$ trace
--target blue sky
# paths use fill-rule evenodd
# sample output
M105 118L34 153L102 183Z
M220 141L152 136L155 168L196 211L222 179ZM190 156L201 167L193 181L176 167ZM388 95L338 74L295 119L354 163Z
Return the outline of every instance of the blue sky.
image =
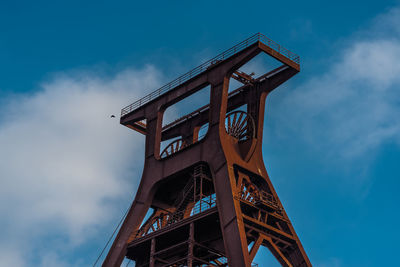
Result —
M383 266L396 264L399 213L400 103L400 2L389 1L306 1L267 2L263 1L185 1L134 2L130 1L17 1L0 4L0 225L2 232L0 243L0 266L91 266L133 198L142 171L144 138L110 118L110 114L118 114L121 108L254 33L261 32L301 56L301 72L289 82L272 93L267 103L264 137L264 160L273 183L314 266ZM255 258L260 267L279 265L266 253ZM256 71L266 65L258 63L253 65ZM184 110L176 109L171 113L180 114Z

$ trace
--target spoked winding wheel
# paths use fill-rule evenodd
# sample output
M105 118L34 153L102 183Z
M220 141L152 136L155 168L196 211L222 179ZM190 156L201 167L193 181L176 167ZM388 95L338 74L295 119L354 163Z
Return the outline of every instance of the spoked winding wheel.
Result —
M172 142L163 150L161 154L161 158L164 158L169 156L177 152L185 147L186 147L186 142L181 139L178 139Z
M255 124L253 119L248 113L241 111L234 111L228 114L227 113L225 124L226 128L226 132L230 135L236 138L240 141L242 141L252 139L255 137Z

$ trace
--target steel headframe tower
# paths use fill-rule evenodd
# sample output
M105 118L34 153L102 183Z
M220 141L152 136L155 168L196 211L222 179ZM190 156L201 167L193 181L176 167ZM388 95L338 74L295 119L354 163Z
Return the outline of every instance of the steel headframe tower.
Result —
M125 257L134 260L137 266L213 266L250 267L260 246L266 246L283 266L312 266L280 201L267 174L262 155L262 145L264 114L266 97L274 89L299 72L299 57L261 34L257 33L233 47L122 110L121 119L122 124L145 135L145 163L141 181L134 201L102 266L119 266ZM170 106L206 87L211 86L209 104L167 125L162 124L164 111ZM283 65L257 78L237 70L259 53L265 53L280 61ZM240 81L244 86L228 93L230 77ZM163 150L160 149L160 142L170 139L174 140ZM152 214L144 221L149 209L153 210ZM208 132L202 137L205 127Z

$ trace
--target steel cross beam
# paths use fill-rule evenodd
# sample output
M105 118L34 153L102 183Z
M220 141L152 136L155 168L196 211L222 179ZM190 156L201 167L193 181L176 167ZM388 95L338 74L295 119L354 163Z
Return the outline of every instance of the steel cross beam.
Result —
M265 105L267 94L299 72L299 59L293 54L257 35L254 39L236 46L212 60L194 76L186 75L182 82L175 82L175 87L159 90L138 104L129 106L122 111L121 124L145 134L145 163L141 181L133 203L102 266L119 266L125 256L134 259L139 266L169 266L170 262L182 262L189 266L198 266L205 263L217 266L224 260L232 267L250 267L259 247L266 246L283 266L312 266L274 189L265 168L262 155L262 142ZM197 111L169 125L162 127L163 114L167 108L209 85L211 89L209 104ZM237 71L242 66L260 53L265 53L281 61L283 65L255 79ZM161 157L160 142L180 135L183 140L173 145L170 152ZM239 73L245 85L234 92L228 93L230 77ZM198 136L199 126L208 123L208 132L201 141ZM155 211L144 225L143 220L150 207ZM221 253L208 254L203 250L204 246ZM242 105L247 105L247 111L234 111ZM248 247L251 242L255 242L249 252ZM202 209L203 205L208 205L207 210ZM182 250L183 244L189 245ZM210 202L215 197L217 202Z

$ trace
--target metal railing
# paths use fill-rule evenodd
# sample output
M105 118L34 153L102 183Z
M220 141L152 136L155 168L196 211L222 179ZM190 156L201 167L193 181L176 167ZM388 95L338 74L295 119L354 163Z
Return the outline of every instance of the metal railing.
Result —
M256 205L262 204L265 204L269 206L274 207L277 212L279 213L283 210L279 203L272 194L259 189L255 191L250 191L245 188L245 190L243 191L238 192L238 198Z
M241 42L232 47L188 72L142 98L135 102L127 106L121 110L121 117L131 112L149 102L187 81L210 68L211 67L256 43L261 42L283 56L297 64L300 64L300 57L267 37L261 33L257 33L252 36Z
M170 213L166 213L159 216L149 218L141 227L135 234L135 238L139 238L151 233L159 230L167 226L169 226L185 219L186 210ZM190 213L190 217L195 215L206 211L207 210L216 206L216 197L215 193L209 196L206 196L201 199L195 204Z

